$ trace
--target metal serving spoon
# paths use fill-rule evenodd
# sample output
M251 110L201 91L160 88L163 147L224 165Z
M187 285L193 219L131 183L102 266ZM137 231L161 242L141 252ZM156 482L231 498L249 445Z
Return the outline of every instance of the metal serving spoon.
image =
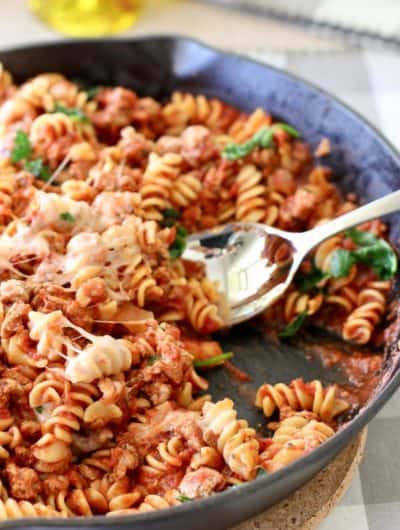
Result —
M283 295L291 283L301 263L309 251L325 240L347 229L368 221L400 210L400 190L358 208L329 222L320 225L308 231L299 233L280 230L265 224L240 222L232 223L207 231L190 235L182 259L204 263L207 278L218 283L218 289L224 296L229 309L225 325L230 326L248 320L261 312Z

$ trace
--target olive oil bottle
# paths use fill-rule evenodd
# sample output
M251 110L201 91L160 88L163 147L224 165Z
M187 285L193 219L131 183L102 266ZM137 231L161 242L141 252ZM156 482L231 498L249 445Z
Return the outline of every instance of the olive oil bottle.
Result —
M134 24L138 15L140 4L140 0L28 0L29 5L33 12L42 20L54 29L69 36L80 37L94 37L114 34L126 30Z

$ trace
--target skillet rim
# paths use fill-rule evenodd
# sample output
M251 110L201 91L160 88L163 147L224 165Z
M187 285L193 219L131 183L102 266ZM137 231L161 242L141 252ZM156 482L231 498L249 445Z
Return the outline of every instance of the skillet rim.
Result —
M187 514L201 515L209 507L239 500L243 496L250 496L259 488L265 488L279 481L282 477L294 473L304 467L312 467L313 463L325 459L330 454L329 462L352 440L357 433L366 426L400 386L400 361L390 375L390 379L380 387L378 392L356 416L332 437L307 455L276 472L259 477L238 487L233 487L208 497L162 510L138 514L115 516L98 515L73 518L25 518L1 521L0 528L10 528L41 527L48 528L79 527L91 527L95 525L106 527L113 525L138 528L141 523L156 523L161 520L165 523L178 515L183 516ZM178 34L156 34L132 37L76 39L63 38L49 41L45 40L0 49L0 62L4 54L48 48L50 50L59 46L82 45L132 44L140 42L168 43L172 45L193 44L202 49L211 51L216 56L235 59L239 61L254 64L267 70L271 70L280 76L285 77L333 102L354 120L365 126L395 163L400 171L400 153L390 140L367 119L349 105L316 84L283 69L236 52L227 51L197 39Z

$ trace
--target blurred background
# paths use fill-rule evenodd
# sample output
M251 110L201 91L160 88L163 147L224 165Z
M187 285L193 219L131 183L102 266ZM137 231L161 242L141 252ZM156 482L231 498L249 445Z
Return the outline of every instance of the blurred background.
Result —
M196 38L218 47L246 54L288 69L335 93L384 130L391 140L400 148L400 106L397 101L400 84L400 1L396 0L262 0L20 0L6 1L0 2L0 46L4 48L25 43L51 40L73 36L98 36L114 34L114 38L168 33L181 34Z
M42 41L47 41L74 36L95 36L112 35L116 38L154 34L177 34L186 35L224 49L241 53L286 69L326 89L346 102L374 124L400 149L400 0L275 0L3 0L0 4L0 47L4 48ZM370 425L365 458L355 476L352 486L340 504L323 524L320 530L398 530L400 526L400 459L397 455L400 436L400 394L395 397Z

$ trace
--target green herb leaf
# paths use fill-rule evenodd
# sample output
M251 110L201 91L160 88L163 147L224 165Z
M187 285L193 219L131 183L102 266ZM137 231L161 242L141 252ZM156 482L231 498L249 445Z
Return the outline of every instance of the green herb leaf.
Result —
M244 157L250 154L256 147L261 146L265 148L272 146L273 137L273 133L269 128L263 127L258 131L254 134L252 138L246 142L242 144L231 144L226 146L222 154L226 159L231 160L236 160Z
M254 135L252 140L255 145L255 147L259 146L263 148L269 148L273 146L273 136L274 132L272 128L262 128L261 130Z
M169 249L170 258L174 260L180 258L184 252L185 246L181 241L175 241L175 242Z
M293 127L288 124L279 122L280 123L276 123L271 127L281 129L291 136L297 138L301 136L299 132Z
M78 108L69 108L56 102L54 112L59 112L71 117L73 119L80 122L85 123L90 123L90 120L82 110Z
M373 233L356 229L357 228L351 228L345 232L345 236L351 239L359 246L366 246L375 244L380 240Z
M398 266L398 260L395 251L384 239L378 238L372 233L355 229L351 229L345 232L345 235L353 240L359 247L352 251L341 249L336 250L332 256L330 264L330 271L333 277L338 277L347 276L353 264L359 262L371 267L377 275L380 280L386 280L390 279L396 274Z
M196 368L202 367L213 366L219 364L220 364L227 360L231 359L234 355L232 352L228 352L212 357L205 359L194 360L193 364Z
M263 476L268 474L266 470L262 467L259 467L257 470L256 477Z
M86 89L86 92L88 100L92 100L95 99L98 94L102 89L102 87L100 86L94 86Z
M320 282L330 276L330 274L322 271L315 266L314 261L312 264L312 270L308 274L304 274L298 273L295 278L295 283L300 292L305 293L310 291L314 288L317 287Z
M176 220L180 218L180 212L177 210L173 208L168 208L162 212L164 219L170 218Z
M61 220L66 221L72 223L76 221L76 218L69 212L62 212L59 216Z
M300 313L297 317L290 322L279 335L281 337L289 337L293 336L297 333L304 323L307 317L307 311L303 311L305 312Z
M335 278L344 277L348 275L352 266L356 261L352 251L344 249L337 249L332 255L330 261L330 274Z
M179 501L183 503L192 501L195 500L191 498L181 494L182 495L180 495L176 497L178 501Z
M26 133L21 130L18 130L15 135L14 144L13 148L11 152L11 160L13 163L17 163L21 161L21 160L25 160L29 158L32 152L32 147L30 142L29 137Z
M184 238L188 235L188 231L183 227L184 226L178 225L176 229L176 234L177 232L178 237Z
M157 355L153 355L147 358L147 360L149 365L152 366L156 362L161 359L161 357Z
M187 231L183 226L178 225L176 229L176 234L175 241L171 244L169 248L169 252L171 259L176 259L180 257L183 253L185 249L186 245L186 241Z
M35 407L35 411L39 414L41 414L43 411L43 407L41 406L37 406L39 407Z
M177 210L172 208L168 208L162 212L163 214L163 220L160 222L161 226L166 227L170 227L174 226L176 222L180 217L180 212Z
M269 148L273 146L273 136L276 129L282 129L290 135L294 137L299 137L300 133L296 129L289 125L284 123L274 123L270 128L263 127L252 136L249 140L242 144L230 144L226 146L223 152L223 157L229 160L236 160L244 157L250 154L256 147Z
M27 171L31 172L34 176L46 182L51 178L51 172L49 168L43 162L42 158L38 158L27 162L24 167Z
M396 274L398 265L397 257L393 249L385 240L379 239L377 243L373 245L362 247L352 252L355 260L370 266L377 275L380 280L389 280Z

